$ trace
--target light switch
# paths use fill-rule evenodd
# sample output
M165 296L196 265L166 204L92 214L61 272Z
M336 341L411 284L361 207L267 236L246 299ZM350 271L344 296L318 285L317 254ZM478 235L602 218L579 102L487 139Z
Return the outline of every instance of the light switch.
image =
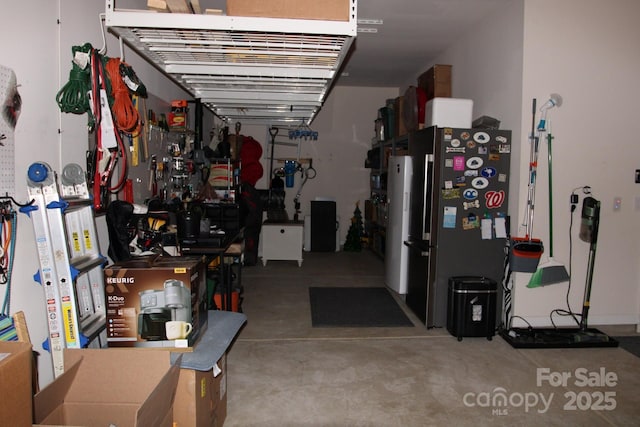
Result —
M615 197L614 200L613 209L614 211L618 211L621 209L621 205L622 201L621 197Z

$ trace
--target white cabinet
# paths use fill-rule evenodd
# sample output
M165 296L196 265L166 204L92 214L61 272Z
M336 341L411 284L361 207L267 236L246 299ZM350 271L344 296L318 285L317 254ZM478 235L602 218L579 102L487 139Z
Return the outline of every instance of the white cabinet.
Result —
M265 222L262 226L260 241L263 267L270 260L292 260L298 262L298 266L302 266L303 256L302 254L304 229L303 222L295 222L277 223Z

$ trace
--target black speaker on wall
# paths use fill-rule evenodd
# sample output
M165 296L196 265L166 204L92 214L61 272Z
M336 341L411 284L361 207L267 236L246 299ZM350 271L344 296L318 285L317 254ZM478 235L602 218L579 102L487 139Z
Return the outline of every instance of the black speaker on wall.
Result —
M336 231L337 227L336 212L336 202L332 201L311 201L311 251L318 251L316 252L328 251L335 252L336 248Z

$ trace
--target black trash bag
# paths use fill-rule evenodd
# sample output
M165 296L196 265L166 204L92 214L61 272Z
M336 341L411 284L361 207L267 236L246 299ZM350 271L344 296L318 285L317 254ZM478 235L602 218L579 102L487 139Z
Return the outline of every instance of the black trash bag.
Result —
M130 241L132 240L130 223L133 216L134 209L132 204L121 200L115 200L110 203L107 209L106 216L106 220L108 229L109 243L108 254L113 262L129 261L132 257L129 246Z

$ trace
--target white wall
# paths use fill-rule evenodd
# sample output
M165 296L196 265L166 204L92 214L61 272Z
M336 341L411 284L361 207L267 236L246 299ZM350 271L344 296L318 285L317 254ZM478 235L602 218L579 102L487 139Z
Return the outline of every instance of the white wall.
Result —
M501 119L502 127L513 130L510 209L512 236L524 236L523 217L527 199L532 99L537 98L539 108L553 92L562 94L564 105L549 112L549 120L552 124L554 174L553 186L554 258L569 267L569 196L575 188L590 185L595 198L602 201L601 223L591 299L590 324L634 324L639 320L639 269L636 261L640 255L637 227L640 212L634 208L640 189L633 181L640 149L634 136L638 134L640 124L636 117L640 88L635 82L640 70L640 57L635 46L640 38L640 28L632 22L640 13L640 3L633 0L617 0L610 2L571 0L560 2L548 0L526 0L515 2L468 32L433 62L453 64L453 97L474 99L474 118L484 114ZM515 273L514 312L535 326L550 326L549 313L556 308L566 309L567 283L532 289L527 288L531 274ZM572 311L580 312L584 293L589 245L577 238L582 197L574 218L573 239L573 262L570 298ZM533 236L549 244L547 151L544 142L540 147ZM555 324L576 326L570 318L554 316ZM622 197L622 208L613 212L613 200ZM521 326L524 322L515 318L514 325Z
M638 115L640 60L637 45L640 38L640 28L636 22L640 12L640 2L633 0L615 0L604 2L593 0L526 0L524 24L524 67L521 141L527 138L531 98L537 98L539 103L546 101L550 93L559 93L563 98L563 105L549 112L553 134L554 258L568 267L570 250L568 236L570 223L569 196L575 188L590 185L594 196L602 202L600 231L598 240L589 318L591 324L623 324L638 323L639 317L640 247L638 229L639 212L634 203L640 195L640 185L634 183L634 171L639 167L640 149L636 135L640 134ZM517 278L515 305L516 312L537 324L549 324L548 313L555 308L565 308L566 284L534 289L525 288L528 276ZM580 311L585 284L588 244L577 239L577 223L573 231L573 277L570 296L573 311ZM540 177L537 187L534 235L548 241L546 158L546 146L541 149ZM614 212L613 203L615 197L622 197L622 209ZM526 170L528 159L523 153L521 157L521 170ZM524 181L521 186L521 207L526 195ZM580 204L574 220L579 223ZM567 318L558 320L560 324L569 322Z
M59 171L68 163L75 162L84 166L88 140L86 115L61 114L55 100L56 93L68 80L72 56L71 47L88 43L97 49L103 46L100 22L97 14L104 12L104 1L69 0L45 2L32 0L14 3L4 8L0 35L8 42L0 44L0 64L15 70L22 100L22 110L15 132L15 191L12 195L20 201L27 201L26 171L34 161L48 162L54 170ZM15 261L12 279L11 312L24 311L34 350L38 352L39 382L42 387L53 379L50 354L41 348L47 333L43 289L32 279L38 268L32 225L27 216L19 213ZM150 93L159 95L168 101L185 96L183 92L130 50L125 49L125 59L136 71ZM108 243L104 216L97 218L102 251L105 255ZM121 57L116 38L107 34L108 57Z
M398 88L373 88L337 86L332 91L311 127L319 136L317 141L300 141L300 158L313 158L313 168L317 171L316 179L309 179L302 189L300 198L302 217L310 214L310 201L317 197L330 198L336 201L337 214L340 221L340 242L344 243L357 201L364 217L364 201L370 197L370 170L364 167L367 151L371 149L371 140L375 136L374 121L377 116L377 110L385 105L385 99L398 97ZM295 194L300 190L301 176L298 172L295 177L294 187L286 189L286 206L291 219L294 212L293 206ZM296 157L296 147L276 146L274 157ZM264 169L268 172L268 162Z
M55 95L58 84L58 26L56 22L58 15L57 2L38 2L38 13L34 13L34 2L18 2L4 9L0 33L6 42L0 44L0 62L15 71L22 100L22 110L15 131L15 199L27 201L26 172L28 167L34 160L43 160L57 168L60 163L60 141L57 130L59 126L58 108L55 102ZM18 217L16 253L12 279L11 312L24 311L34 349L39 352L40 384L47 384L52 378L51 358L40 346L46 336L45 309L42 287L32 279L37 270L37 258L32 226L28 218L21 213Z

